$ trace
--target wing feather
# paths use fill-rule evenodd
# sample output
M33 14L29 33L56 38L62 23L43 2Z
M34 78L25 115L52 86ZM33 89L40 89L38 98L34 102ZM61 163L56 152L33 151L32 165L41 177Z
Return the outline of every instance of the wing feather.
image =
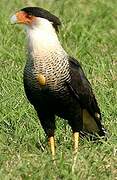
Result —
M92 122L92 118L95 122L95 124L98 126L95 129L98 127L98 134L102 136L105 135L105 132L103 127L101 123L101 112L94 94L90 83L86 77L81 66L77 60L71 57L69 57L69 61L71 77L71 82L66 84L68 85L68 87L70 90L73 96L75 96L78 100L81 106L81 107L86 115L83 116L85 117L89 117L89 115ZM89 121L87 122L89 123L85 122L88 124L88 129L95 128L93 127L92 127L91 123L94 123Z

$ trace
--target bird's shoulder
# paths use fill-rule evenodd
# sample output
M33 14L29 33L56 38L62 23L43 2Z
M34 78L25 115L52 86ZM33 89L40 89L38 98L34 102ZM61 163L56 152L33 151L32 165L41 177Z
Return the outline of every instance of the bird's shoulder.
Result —
M92 89L91 85L84 72L80 64L75 58L71 57L69 57L70 75L71 73L71 84L76 90L77 88L80 94L80 92L83 93L87 94L87 93L91 95L92 91Z

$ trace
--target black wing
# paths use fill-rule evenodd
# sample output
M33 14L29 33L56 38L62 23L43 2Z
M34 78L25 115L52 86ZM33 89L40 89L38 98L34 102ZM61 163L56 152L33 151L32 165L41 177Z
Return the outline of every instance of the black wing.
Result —
M94 120L96 123L99 130L98 134L102 136L105 135L105 130L102 125L101 122L101 113L97 102L92 90L90 82L87 79L84 73L82 68L77 60L71 57L69 57L69 61L71 77L71 82L69 83L67 83L69 88L71 92L78 100L80 104L82 109L87 110L87 111ZM92 123L91 121L90 123Z

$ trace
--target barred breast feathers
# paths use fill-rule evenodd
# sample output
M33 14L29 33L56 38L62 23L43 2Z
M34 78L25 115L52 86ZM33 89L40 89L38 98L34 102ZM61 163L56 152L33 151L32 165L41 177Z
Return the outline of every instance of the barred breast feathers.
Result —
M28 46L28 52L29 56L25 70L30 72L30 69L35 77L38 73L42 73L45 77L47 81L47 85L51 88L57 91L64 88L63 84L66 79L67 81L70 79L69 70L68 56L67 54L62 47L59 41L55 31L51 24L44 19L42 17L42 19L39 25L39 29L36 25L36 28L35 26L31 28L27 28Z

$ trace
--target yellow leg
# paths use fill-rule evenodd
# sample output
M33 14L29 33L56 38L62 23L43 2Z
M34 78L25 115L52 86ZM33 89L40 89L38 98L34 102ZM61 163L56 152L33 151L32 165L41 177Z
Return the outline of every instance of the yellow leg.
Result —
M74 154L73 158L72 171L72 173L74 173L77 159L77 155L79 142L79 132L74 132L73 135L73 144L74 142L73 147L74 147L73 156Z
M74 153L75 155L78 151L79 139L79 132L75 132L73 133L73 137L74 149Z
M49 137L49 142L51 150L52 156L52 160L55 160L55 143L54 136L50 136L52 137Z

